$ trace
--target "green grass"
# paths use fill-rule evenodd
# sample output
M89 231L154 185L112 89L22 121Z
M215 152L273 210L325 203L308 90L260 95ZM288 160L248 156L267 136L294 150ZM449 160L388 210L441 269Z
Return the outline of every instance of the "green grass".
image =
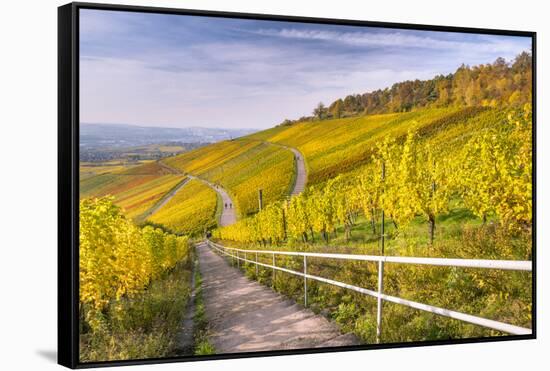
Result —
M202 279L197 259L195 269L195 302L194 325L194 339L195 343L194 350L194 355L206 355L215 354L215 349L208 339L208 320L206 316L205 305L202 294Z

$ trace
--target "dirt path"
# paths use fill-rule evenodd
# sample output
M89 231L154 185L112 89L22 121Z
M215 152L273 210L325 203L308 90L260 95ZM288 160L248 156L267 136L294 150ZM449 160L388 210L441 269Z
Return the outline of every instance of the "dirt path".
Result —
M290 195L297 195L304 191L305 187L307 183L307 172L305 164L304 156L298 149L291 147L272 142L267 142L267 143L287 149L293 152L295 157L296 171L296 177L293 188Z
M164 168L168 170L177 174L184 174L190 179L195 179L201 181L210 187L220 195L222 200L222 211L219 222L219 226L227 226L235 223L237 218L236 217L235 204L226 190L220 186L203 179L191 174L185 173L178 169L170 166L159 161L159 164Z
M203 282L202 290L211 334L209 339L219 354L241 352L342 346L358 344L357 338L350 334L343 335L335 324L274 292L270 289L246 278L235 268L230 267L224 259L216 254L203 242L197 245L197 250Z
M206 180L187 174L191 178L196 179L201 181L209 186L221 196L222 202L222 211L219 222L220 227L226 226L236 223L236 218L235 205L233 201L226 190L220 186L212 183Z

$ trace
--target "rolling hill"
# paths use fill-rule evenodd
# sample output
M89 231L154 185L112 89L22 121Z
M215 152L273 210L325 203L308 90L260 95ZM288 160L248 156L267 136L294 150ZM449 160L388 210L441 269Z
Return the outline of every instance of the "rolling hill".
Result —
M263 190L263 205L267 206L289 197L296 175L296 158L289 148L294 148L303 154L308 173L307 186L321 184L340 175L354 172L370 164L378 144L390 136L402 142L410 129L416 129L423 139L439 147L458 147L474 134L490 126L504 116L498 110L485 107L429 108L411 112L370 115L338 119L313 120L287 125L281 125L240 138L213 143L179 155L127 168L118 166L112 171L88 175L81 180L81 198L96 197L111 194L129 217L137 218L145 213L183 180L184 174L189 174L225 188L233 198L239 217L245 218L258 212L258 190ZM213 202L215 194L208 196L202 192L187 192L185 188L156 214L148 218L153 223L164 224L170 229L182 233L197 232L197 225L215 226L214 212L220 206ZM187 216L192 214L184 203L198 207L197 218ZM209 214L200 206L200 199L214 209ZM178 201L190 214L178 210ZM191 224L190 228L181 224L185 219ZM200 186L193 181L193 189ZM169 217L170 212L180 216Z

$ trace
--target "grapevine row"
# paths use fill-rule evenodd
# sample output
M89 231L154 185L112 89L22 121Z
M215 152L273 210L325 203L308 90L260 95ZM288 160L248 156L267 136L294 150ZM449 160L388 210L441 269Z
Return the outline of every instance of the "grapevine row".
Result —
M358 216L363 215L371 220L372 228L376 228L375 218L381 210L398 226L406 226L416 217L422 217L429 225L430 242L433 242L437 216L442 215L449 211L450 201L454 198L462 199L463 205L485 222L489 215L495 218L507 229L529 229L531 225L532 209L532 114L530 105L526 104L522 109L510 110L504 119L494 125L489 125L471 137L459 148L450 152L443 151L444 146L423 141L417 129L411 129L402 141L387 138L375 148L371 163L352 176L339 175L322 185L309 187L307 191L288 200L273 203L260 212L233 225L215 230L213 235L218 238L243 242L268 243L279 243L286 239L308 241L318 232L328 243L330 234L339 225L343 225L347 238Z

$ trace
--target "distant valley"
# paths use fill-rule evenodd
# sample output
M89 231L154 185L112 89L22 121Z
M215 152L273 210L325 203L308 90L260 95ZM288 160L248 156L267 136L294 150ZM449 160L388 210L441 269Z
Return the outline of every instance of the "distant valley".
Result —
M237 138L255 132L255 129L231 129L198 127L178 128L147 127L124 124L95 124L85 123L80 125L80 160L87 162L118 160L144 160L157 159L173 155L208 144L224 140Z
M132 147L153 144L177 142L184 143L211 143L223 140L240 137L257 131L253 129L235 129L213 128L198 127L178 128L147 127L124 124L100 124L84 123L80 125L80 148L117 147Z

